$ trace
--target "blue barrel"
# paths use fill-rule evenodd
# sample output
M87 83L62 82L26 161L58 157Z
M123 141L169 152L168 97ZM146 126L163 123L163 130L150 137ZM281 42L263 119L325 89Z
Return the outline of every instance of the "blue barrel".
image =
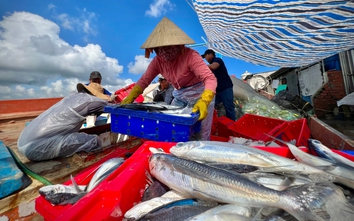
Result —
M28 176L21 171L17 166L13 158L7 148L4 144L3 141L0 141L0 199L10 195L15 192L27 186L31 183L31 181Z

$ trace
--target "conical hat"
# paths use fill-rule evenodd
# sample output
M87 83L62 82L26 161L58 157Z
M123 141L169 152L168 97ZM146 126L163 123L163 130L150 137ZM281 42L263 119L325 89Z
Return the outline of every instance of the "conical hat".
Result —
M176 25L171 21L168 18L164 17L158 24L145 42L141 47L142 49L159 47L164 46L178 45L193 44L195 43L191 38Z
M105 100L109 100L110 96L105 94L104 95L104 90L102 86L100 84L92 82L88 85L87 86L81 83L78 83L77 86L77 91L80 92L85 92L92 95Z

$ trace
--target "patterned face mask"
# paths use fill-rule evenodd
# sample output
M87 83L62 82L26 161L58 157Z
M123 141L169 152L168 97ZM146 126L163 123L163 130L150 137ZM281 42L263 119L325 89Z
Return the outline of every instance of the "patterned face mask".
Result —
M175 59L181 51L182 49L181 45L177 45L173 46L169 46L159 47L155 49L156 54L161 58L166 61L171 61Z

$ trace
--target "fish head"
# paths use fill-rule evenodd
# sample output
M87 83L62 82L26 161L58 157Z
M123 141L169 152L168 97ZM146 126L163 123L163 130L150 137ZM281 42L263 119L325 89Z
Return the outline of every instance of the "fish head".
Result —
M308 139L309 148L311 149L315 149L321 146L323 144L319 141L314 139Z
M149 149L151 153L166 153L162 148L158 148L150 147Z
M43 196L53 195L58 193L62 193L66 191L65 190L62 185L58 184L56 185L50 185L42 187L39 190L39 194Z
M194 147L198 146L198 141L189 141L187 142L179 142L175 145L170 148L170 151L173 155L178 156L180 157L184 155L194 148Z
M160 156L159 155L161 154L155 153L153 152L151 156L149 158L149 165L150 173L161 165L160 161L159 160Z
M151 155L149 159L149 166L150 172L153 176L154 175L154 171L159 171L165 169L166 162L165 161L166 156L170 154L162 153L155 153Z

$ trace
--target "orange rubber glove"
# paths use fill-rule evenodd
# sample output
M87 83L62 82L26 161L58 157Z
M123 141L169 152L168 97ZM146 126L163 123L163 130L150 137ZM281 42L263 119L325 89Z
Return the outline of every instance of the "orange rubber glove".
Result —
M138 85L135 85L132 89L129 94L121 103L121 105L133 103L136 98L141 94L143 93L143 92L142 88Z
M215 95L211 90L206 89L201 95L201 98L197 101L192 110L194 113L199 111L200 116L198 120L202 120L205 119L208 113L208 107L210 103L213 99Z

